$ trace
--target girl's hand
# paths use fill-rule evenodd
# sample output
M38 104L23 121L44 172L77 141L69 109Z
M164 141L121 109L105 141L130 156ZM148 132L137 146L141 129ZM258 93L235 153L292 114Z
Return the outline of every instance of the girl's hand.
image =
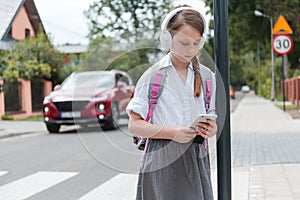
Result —
M175 133L176 131L174 138L173 136L172 140L177 142L180 143L187 143L189 142L196 137L197 133L195 129L187 127L175 127Z
M217 132L218 128L217 127L216 121L215 120L207 119L208 120L204 123L205 122L200 122L198 125L198 131L199 129L198 135L200 135L204 138L208 138L214 136Z

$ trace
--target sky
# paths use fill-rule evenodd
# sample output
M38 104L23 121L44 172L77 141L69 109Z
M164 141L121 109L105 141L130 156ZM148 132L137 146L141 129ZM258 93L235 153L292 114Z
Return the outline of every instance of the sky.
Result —
M86 17L83 13L86 10L88 10L90 4L91 4L96 0L34 0L38 11L47 34L49 34L53 44L57 46L68 43L73 44L88 44L89 41L86 37L89 31L88 28L88 21ZM174 5L183 4L187 4L192 6L196 8L203 8L204 3L200 0L187 0L183 1L179 0L174 0Z
M89 5L95 0L34 0L36 6L45 29L47 34L51 34L52 41L54 45L69 43L76 44L80 43L83 44L88 44L88 39L85 37L88 33L88 21L83 12L89 8Z

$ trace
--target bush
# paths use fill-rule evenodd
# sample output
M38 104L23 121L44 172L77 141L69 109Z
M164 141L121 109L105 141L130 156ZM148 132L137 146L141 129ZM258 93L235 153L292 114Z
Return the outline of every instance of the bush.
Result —
M3 115L2 118L2 120L14 120L14 118L10 116L6 115Z
M265 81L261 83L261 86L258 91L258 94L263 97L267 99L270 99L271 98L271 94L272 80L271 78L267 78L266 80L265 78Z
M0 73L6 81L14 81L18 78L23 78L29 80L33 80L37 78L43 78L47 79L56 80L58 75L60 71L63 67L63 57L55 48L50 42L45 34L39 33L34 37L21 41L16 44L12 50L3 52L0 52Z

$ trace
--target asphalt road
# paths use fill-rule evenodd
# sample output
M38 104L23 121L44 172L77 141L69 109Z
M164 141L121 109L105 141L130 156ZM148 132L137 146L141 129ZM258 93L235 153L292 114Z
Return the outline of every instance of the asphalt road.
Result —
M62 134L51 134L29 135L25 137L13 138L0 141L0 158L1 162L0 167L0 197L9 194L10 188L17 187L25 191L20 191L20 195L24 195L31 189L25 189L28 185L28 179L32 179L35 184L42 185L41 180L49 179L53 181L53 186L50 187L46 185L40 188L36 186L32 194L37 193L29 198L39 200L56 199L60 200L74 199L78 199L83 196L94 188L100 185L114 176L120 173L137 173L139 166L140 152L136 150L134 146L131 142L131 138L126 131L128 126L124 125L119 129L115 131L101 131L99 127L80 129L66 132ZM12 197L20 197L15 194L12 194L5 199L15 199ZM1 172L7 172L1 177ZM21 185L23 180L25 185Z

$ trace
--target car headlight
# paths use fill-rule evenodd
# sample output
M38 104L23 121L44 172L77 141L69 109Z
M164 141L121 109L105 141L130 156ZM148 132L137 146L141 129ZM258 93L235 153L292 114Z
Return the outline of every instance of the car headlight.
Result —
M97 107L100 111L104 111L106 107L104 103L101 103L97 105Z
M106 95L101 95L93 98L93 101L102 101L108 99L109 95L108 97L108 94L104 94Z
M48 106L45 106L44 109L44 113L48 113L50 110Z

